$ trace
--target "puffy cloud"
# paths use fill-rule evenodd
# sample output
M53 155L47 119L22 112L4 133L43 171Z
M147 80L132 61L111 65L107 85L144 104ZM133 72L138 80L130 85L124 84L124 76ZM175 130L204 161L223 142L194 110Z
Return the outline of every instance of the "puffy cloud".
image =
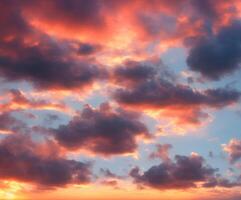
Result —
M11 47L10 50L13 51L13 54L0 54L0 75L9 80L24 80L29 81L37 87L42 88L62 88L66 89L71 88L78 88L87 86L92 84L95 80L105 76L105 72L96 64L89 61L85 60L80 61L70 55L73 50L71 51L71 48L65 47L65 45L61 46L61 44L57 42L51 41L51 37L43 40L37 41L37 44L26 45L21 42L15 41L6 42L7 48ZM67 53L68 49L70 52Z
M217 80L222 77L226 75L231 73L240 68L241 56L241 25L240 21L234 21L233 23L220 29L217 34L207 35L196 39L195 43L191 49L188 57L187 62L191 69L195 71L199 72L205 77L209 79Z
M139 114L133 112L129 112L122 109L112 109L108 104L104 103L105 104L101 104L99 109L94 109L87 105L82 111L79 115L75 116L67 125L62 125L55 129L53 131L55 138L59 143L61 145L69 149L84 149L92 151L92 152L107 155L130 153L134 152L137 147L136 141L137 137L150 137L150 136L146 127L139 119Z
M190 156L185 156L175 155L175 162L164 162L159 165L153 166L146 171L142 175L138 167L131 170L130 174L134 179L134 181L138 184L156 188L159 189L165 189L172 188L181 189L185 188L196 187L196 182L205 182L208 178L213 176L216 170L210 167L205 165L204 160L201 156L194 154Z
M32 183L41 186L51 187L62 186L73 183L77 184L81 184L88 183L91 177L90 164L72 160L65 159L65 158L60 156L59 150L55 143L49 140L44 143L38 143L33 141L29 135L19 134L14 134L3 139L0 143L0 172L0 179L12 179Z
M83 88L92 84L97 79L101 79L107 74L101 68L94 60L79 58L78 55L83 54L89 54L98 49L97 46L81 43L79 41L69 40L59 40L47 34L32 26L24 14L29 5L30 2L3 1L0 4L1 15L0 13L0 27L4 27L0 32L0 73L1 77L9 81L19 81L23 80L31 82L35 86L39 88L62 88L66 89L73 88ZM77 7L68 3L70 7L68 10L66 6L68 1L57 2L48 3L44 2L39 3L47 6L53 3L60 7L60 9L67 9L68 16L72 13L72 9ZM91 9L92 2L82 2L81 8L85 10L88 6ZM74 4L80 3L79 1L74 2L70 1ZM81 16L89 13L85 13L81 12ZM85 20L89 20L88 16ZM77 8L78 12L74 12L80 14ZM38 5L37 1L34 2Z
M174 105L178 106L193 105L201 105L213 107L220 107L231 104L237 102L240 96L240 93L236 91L224 89L210 89L203 91L198 91L194 90L188 86L179 84L175 85L173 83L161 80L152 80L139 85L135 88L125 89L119 89L115 92L114 96L117 101L121 103L133 105L148 105L161 108Z
M221 107L232 103L237 101L240 97L240 93L236 91L225 89L209 89L202 91L192 89L190 86L182 84L175 83L175 81L169 80L172 78L171 74L169 75L167 71L162 72L161 69L151 64L144 64L136 62L128 62L125 67L120 67L115 70L115 75L118 82L122 79L122 82L132 82L133 84L128 84L114 92L114 97L118 102L126 104L139 105L148 105L159 108L166 107L174 105L176 106L195 105L204 105L212 107ZM165 75L163 79L162 75ZM128 64L130 63L130 67Z
M241 158L241 140L235 139L231 139L229 143L228 144L224 144L223 147L224 150L227 154L228 152L229 159L231 163L235 163L237 161Z

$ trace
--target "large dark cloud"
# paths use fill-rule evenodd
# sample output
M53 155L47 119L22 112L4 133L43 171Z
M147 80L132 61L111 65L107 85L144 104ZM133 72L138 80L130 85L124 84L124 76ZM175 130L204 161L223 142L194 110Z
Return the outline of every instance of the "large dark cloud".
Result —
M117 80L122 79L122 81L130 82L131 80L134 84L120 85L125 86L115 91L113 96L118 102L135 106L142 105L157 107L161 108L171 106L183 106L188 105L190 106L201 105L213 107L221 107L238 101L240 94L238 91L226 89L209 89L201 91L193 89L187 85L175 83L175 81L171 81L166 74L163 78L163 73L159 74L157 70L151 66L145 66L136 63L135 65L128 66L117 69L115 75Z
M92 151L96 153L107 155L129 153L136 151L137 145L136 140L138 136L149 137L148 131L146 127L139 119L140 116L136 113L130 112L120 109L113 110L108 104L101 104L99 109L94 109L87 105L78 116L76 116L66 125L59 126L58 129L53 130L56 140L62 145L67 148L72 149L86 149Z
M185 156L175 155L175 162L164 162L159 165L153 166L146 171L141 175L139 168L135 168L131 170L130 174L134 179L137 184L144 185L160 189L176 188L179 189L192 187L196 187L196 183L204 181L205 182L208 178L213 176L216 170L204 164L204 160L201 156L197 155Z
M14 81L25 80L33 83L36 87L43 88L71 88L76 87L81 88L92 84L97 79L104 76L105 72L100 68L98 64L93 61L87 60L82 57L81 61L78 57L78 54L83 54L83 52L89 54L95 51L94 46L86 45L83 48L83 44L76 41L58 40L42 32L30 25L28 19L23 15L25 8L29 6L27 2L3 1L0 4L1 15L0 13L0 27L2 27L0 34L0 76L9 81ZM68 5L70 10L75 9L77 8L70 3L63 1L55 4L63 8L64 4ZM90 7L93 3L89 2L83 3L85 7L83 9ZM82 16L83 12L77 12ZM75 4L81 3L70 1ZM69 14L73 12L69 10Z
M201 37L196 39L190 51L187 61L188 64L192 70L199 72L205 77L209 79L217 80L222 77L226 75L231 73L240 68L241 56L241 25L240 21L234 21L233 23L220 29L217 34L213 34Z
M135 88L123 89L119 89L114 93L114 97L118 102L126 104L135 105L148 105L161 108L163 107L172 106L177 105L175 106L196 105L203 105L213 107L219 107L227 105L232 103L237 102L240 96L240 93L236 91L224 89L212 89L206 90L202 92L194 90L188 86L184 85L174 85L173 83L160 80L152 80L139 85Z
M72 183L79 184L88 183L91 177L90 164L72 160L69 160L59 156L59 152L54 143L50 141L48 141L44 144L37 143L32 140L29 135L19 134L14 134L3 139L0 143L0 179L12 179L26 182L30 182L42 186L46 186L50 187L61 186Z
M26 80L32 82L35 86L43 88L65 88L82 87L86 86L90 84L96 79L98 79L104 76L104 71L99 68L97 64L82 60L83 61L78 61L69 55L72 50L64 45L64 43L62 47L60 42L55 41L50 38L44 38L36 44L26 45L23 44L22 41L16 41L4 42L6 48L13 52L8 54L2 53L0 56L0 75L8 80ZM66 53L68 49L70 52Z

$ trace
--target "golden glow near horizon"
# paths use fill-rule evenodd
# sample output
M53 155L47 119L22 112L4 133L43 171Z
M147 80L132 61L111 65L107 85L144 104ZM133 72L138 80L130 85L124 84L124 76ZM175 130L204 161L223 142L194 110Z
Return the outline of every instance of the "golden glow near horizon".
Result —
M0 199L9 200L14 200L23 199L28 198L24 196L22 192L28 187L30 187L26 185L28 184L21 183L16 181L1 181L0 184Z
M34 193L29 193L29 199L39 199L40 194L42 200L56 199L63 200L67 198L74 200L82 199L89 200L124 200L122 199L131 200L163 200L201 200L199 199L206 200L210 200L219 198L221 194L223 198L231 196L239 195L241 194L238 188L231 191L227 189L223 189L219 188L215 189L200 189L202 188L194 189L177 190L171 189L166 189L160 190L148 188L139 189L135 186L126 182L125 185L121 185L117 188L110 186L97 185L75 186L71 186L50 191L38 191Z

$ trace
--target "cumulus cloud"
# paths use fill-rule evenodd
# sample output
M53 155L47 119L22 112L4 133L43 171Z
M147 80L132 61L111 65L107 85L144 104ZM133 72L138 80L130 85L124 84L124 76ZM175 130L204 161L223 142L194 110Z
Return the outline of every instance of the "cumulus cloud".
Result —
M80 54L91 54L97 47L81 43L79 41L67 40L58 40L33 27L23 14L24 9L29 4L12 1L6 3L5 1L0 3L0 9L2 10L0 18L0 27L4 27L0 33L0 46L1 50L0 55L0 73L1 77L8 81L28 81L38 88L62 88L66 89L71 88L82 88L92 84L97 79L102 79L106 74L97 63L83 58L79 59L77 55ZM56 6L60 6L66 4L66 1L56 3ZM88 7L87 3L81 3ZM72 10L74 6L69 9Z
M8 80L23 80L30 81L34 85L39 88L64 88L64 89L88 86L92 84L94 80L101 78L105 75L104 71L100 69L100 68L97 64L82 60L82 61L77 60L72 57L67 53L65 49L67 47L62 46L57 42L51 41L51 37L37 42L37 44L26 45L21 42L15 41L5 42L8 48L12 45L13 47L9 50L13 51L13 54L0 54L0 72L1 76Z
M187 62L191 69L195 71L199 72L205 77L213 80L217 80L226 75L230 74L236 70L240 68L241 56L241 25L240 21L234 21L233 23L224 27L219 30L217 34L213 34L201 37L195 40L195 43L191 49L188 57Z
M76 116L66 125L62 125L55 129L53 131L55 138L59 143L61 145L69 149L86 149L96 153L107 155L130 153L133 153L137 147L137 143L136 139L139 137L151 137L145 125L140 120L139 114L133 112L129 112L122 109L112 109L108 104L104 103L100 105L99 109L94 109L87 105L85 107L80 114Z
M175 155L175 162L164 162L159 165L152 166L148 170L141 174L139 167L133 168L130 172L130 177L131 175L136 183L142 185L151 187L159 189L165 189L172 188L181 189L185 188L196 187L196 182L205 182L208 178L213 176L216 170L216 169L212 168L208 166L204 163L204 159L200 156L195 154L190 155L192 156L187 156Z
M178 106L193 105L204 105L214 107L221 107L236 101L239 99L240 95L239 91L224 89L209 89L202 91L192 89L190 86L173 82L169 79L167 72L163 79L160 73L160 71L152 65L145 65L136 62L134 65L130 62L130 68L128 64L124 67L117 68L115 73L117 80L122 79L124 83L124 81L131 81L134 83L131 85L129 84L125 87L118 89L114 92L114 97L118 102L127 104L140 105L149 105L155 107L165 107L174 105Z

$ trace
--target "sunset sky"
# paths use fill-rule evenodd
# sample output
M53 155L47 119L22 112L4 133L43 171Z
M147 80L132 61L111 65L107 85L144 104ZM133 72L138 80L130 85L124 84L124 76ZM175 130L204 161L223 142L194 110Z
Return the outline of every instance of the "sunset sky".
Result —
M53 200L79 199L84 200L241 200L241 29L241 0L39 0L0 0L0 173L0 199L12 200L16 199Z

